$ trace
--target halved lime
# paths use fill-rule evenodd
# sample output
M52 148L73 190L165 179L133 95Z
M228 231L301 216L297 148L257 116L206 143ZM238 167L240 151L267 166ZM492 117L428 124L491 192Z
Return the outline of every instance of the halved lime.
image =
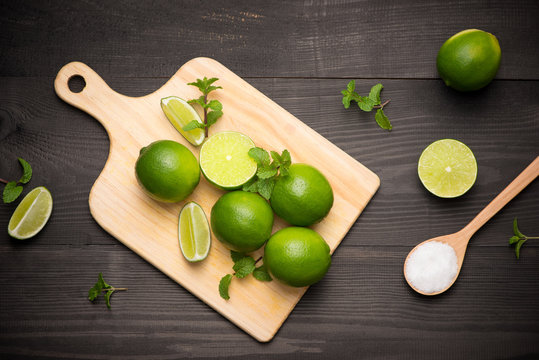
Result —
M418 166L418 175L425 188L438 197L447 198L452 198L460 196L467 192L474 185L477 175L477 162L472 152L466 145L459 141L452 139L443 139L431 143L422 153L419 159Z
M204 141L205 137L204 130L199 128L187 131L182 128L193 120L203 124L203 120L192 106L184 100L175 96L172 96L161 99L161 106L166 116L170 122L180 133L183 137L193 145L198 146Z
M8 232L10 236L21 240L30 238L37 234L46 224L51 214L53 202L51 194L47 188L41 186L34 189L27 194L15 210L8 224Z
M209 224L203 209L196 202L189 202L181 209L179 216L179 242L181 251L186 260L193 262L197 262L203 260L207 257L210 250L211 242L211 237Z
M254 142L247 136L238 132L226 131L215 134L208 138L201 148L199 158L201 170L203 174L209 182L222 189L227 190L233 190L241 188L243 184L247 183L257 173L257 163L248 155L248 151L255 146Z

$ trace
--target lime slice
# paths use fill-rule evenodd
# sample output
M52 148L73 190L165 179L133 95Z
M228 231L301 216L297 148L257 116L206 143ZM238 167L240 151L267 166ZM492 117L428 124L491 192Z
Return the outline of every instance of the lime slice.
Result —
M186 260L192 262L196 262L204 260L207 257L210 250L211 238L209 224L203 209L196 202L189 202L181 209L179 216L179 242L181 251Z
M8 232L10 236L21 240L30 238L37 234L46 224L51 214L53 202L52 197L48 189L44 187L37 187L28 193L17 207L14 212L8 224Z
M228 131L215 134L208 138L201 148L200 153L200 166L203 174L209 182L222 189L227 190L234 190L239 188L253 178L257 171L257 163L248 155L248 151L255 146L254 142L247 136L238 132Z
M477 175L477 162L472 152L466 145L459 141L451 139L444 139L433 142L422 152L418 164L418 175L425 188L438 197L447 198L452 198L460 196L467 192L474 185Z
M199 115L193 107L184 100L175 96L172 96L161 99L161 106L166 116L170 122L180 133L183 137L193 145L198 146L204 141L205 137L204 130L199 128L188 131L184 131L182 128L193 120L203 124L203 122Z

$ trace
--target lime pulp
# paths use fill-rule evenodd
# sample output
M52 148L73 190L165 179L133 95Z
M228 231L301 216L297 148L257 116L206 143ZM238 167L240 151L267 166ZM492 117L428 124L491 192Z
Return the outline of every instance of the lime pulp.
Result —
M211 245L211 237L209 225L207 218L201 206L194 202L189 202L181 209L179 216L179 242L181 251L186 260L193 262L203 261L208 255Z
M9 235L17 239L27 239L36 235L46 224L51 214L52 210L53 202L51 194L47 188L41 186L34 189L27 194L15 210L8 224L8 231Z
M204 130L199 128L187 131L183 130L184 125L185 126L193 120L203 124L203 122L199 115L191 105L181 98L175 96L172 96L161 99L161 107L167 118L170 122L182 136L194 146L198 146L202 144L205 138Z

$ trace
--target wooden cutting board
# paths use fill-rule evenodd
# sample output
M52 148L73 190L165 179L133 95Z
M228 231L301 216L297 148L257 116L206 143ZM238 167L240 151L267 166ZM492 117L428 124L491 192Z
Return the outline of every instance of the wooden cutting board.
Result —
M322 235L334 251L378 188L380 179L371 171L338 148L217 61L207 58L196 58L183 65L167 83L154 93L138 98L124 96L114 91L88 66L79 62L69 63L60 70L55 80L55 91L61 99L95 117L105 128L110 138L110 153L104 168L91 189L89 203L92 216L109 233L228 319L260 341L270 341L307 288L292 288L274 281L268 283L256 281L252 276L242 279L234 279L230 287L230 301L219 297L218 284L222 276L233 271L229 250L213 238L210 254L203 262L192 264L186 261L180 253L177 230L179 211L186 201L197 201L209 216L212 206L224 192L213 187L201 176L200 183L192 195L183 202L175 204L165 204L152 200L142 192L135 179L134 166L141 148L156 140L169 139L185 144L198 158L199 149L189 144L170 124L160 108L160 99L172 95L187 99L199 97L198 89L186 84L204 76L220 78L217 84L224 88L210 94L223 104L224 116L210 129L210 134L226 130L234 130L246 133L259 147L280 152L284 149L290 150L293 162L303 162L315 166L327 177L334 191L334 205L328 216L312 228ZM76 74L84 78L86 85L80 93L73 93L68 86L68 80ZM276 218L274 231L286 226L283 220ZM260 249L255 256L262 254Z

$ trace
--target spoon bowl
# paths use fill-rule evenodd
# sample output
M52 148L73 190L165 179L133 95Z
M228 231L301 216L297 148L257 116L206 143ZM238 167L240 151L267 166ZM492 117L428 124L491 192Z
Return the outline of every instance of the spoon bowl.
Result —
M452 234L437 237L424 241L413 248L409 253L404 262L403 271L405 279L411 288L421 294L429 296L441 294L451 287L456 281L461 270L468 243L475 232L480 228L493 216L536 178L539 174L539 157L536 157L534 161L523 171L494 199L467 225L461 230ZM412 285L411 281L407 278L406 267L411 254L419 247L424 244L433 241L441 242L450 246L455 250L457 258L457 272L454 278L449 285L445 288L436 292L427 293L418 289Z

